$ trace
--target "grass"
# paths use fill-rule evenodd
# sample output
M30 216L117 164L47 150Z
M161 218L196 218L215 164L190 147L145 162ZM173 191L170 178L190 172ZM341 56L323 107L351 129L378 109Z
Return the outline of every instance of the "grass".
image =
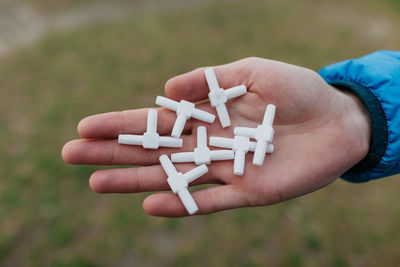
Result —
M315 69L336 61L365 54L380 49L398 49L400 36L390 32L400 26L400 16L388 2L381 3L353 1L306 1L302 2L284 1L227 1L180 7L165 13L161 10L142 13L120 21L86 26L67 32L51 34L36 45L3 58L0 65L0 144L2 148L0 152L0 266L142 266L155 265L178 266L383 266L393 266L399 262L400 237L398 233L400 214L398 190L400 183L395 177L360 185L354 185L338 180L333 185L307 196L269 207L233 210L211 215L182 219L149 218L141 209L141 202L146 194L128 195L97 195L89 190L87 180L91 172L97 168L89 166L68 166L61 161L60 152L63 143L77 136L75 130L77 122L83 117L95 113L141 107L152 105L155 96L162 93L163 85L168 78L200 66L220 64L253 55L281 60ZM383 19L390 31L382 35L371 32L371 26Z

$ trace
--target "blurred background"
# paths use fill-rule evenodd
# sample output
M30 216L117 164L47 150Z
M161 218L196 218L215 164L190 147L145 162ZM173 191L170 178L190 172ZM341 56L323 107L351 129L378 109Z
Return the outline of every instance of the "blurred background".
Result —
M227 63L247 56L258 56L283 61L317 70L325 65L382 49L400 50L400 0L338 0L334 1L314 0L217 1L197 0L114 1L86 0L0 0L0 266L286 266L397 266L400 261L400 204L400 176L363 184L350 184L339 179L328 187L306 196L269 207L247 208L182 219L151 218L142 211L141 203L147 194L125 195L97 195L88 187L88 177L98 166L70 166L61 161L60 152L65 141L77 138L76 125L85 116L102 112L152 106L156 95L162 94L165 81L169 78L200 66Z

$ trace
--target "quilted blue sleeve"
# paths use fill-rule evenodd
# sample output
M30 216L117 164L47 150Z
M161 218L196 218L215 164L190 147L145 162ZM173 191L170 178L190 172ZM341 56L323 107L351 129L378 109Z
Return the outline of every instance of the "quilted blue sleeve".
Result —
M342 178L352 182L363 182L400 173L400 52L390 51L379 51L360 58L348 60L330 65L320 70L319 74L330 84L338 88L345 90L349 90L358 95L367 108L371 116L373 131L371 145L368 155L362 161L342 175Z

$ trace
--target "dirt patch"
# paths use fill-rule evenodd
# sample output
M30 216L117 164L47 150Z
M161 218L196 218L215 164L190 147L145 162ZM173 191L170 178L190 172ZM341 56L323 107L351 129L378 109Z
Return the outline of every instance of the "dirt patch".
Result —
M188 1L180 0L162 1L164 0L146 1L120 1L116 4L113 2L101 2L99 1L86 3L57 11L52 13L40 11L27 3L20 1L5 0L0 2L0 56L29 45L40 39L48 33L54 31L59 31L69 29L83 25L97 22L112 21L133 15L136 13L151 10L165 10L195 3L207 2L205 0L194 0Z

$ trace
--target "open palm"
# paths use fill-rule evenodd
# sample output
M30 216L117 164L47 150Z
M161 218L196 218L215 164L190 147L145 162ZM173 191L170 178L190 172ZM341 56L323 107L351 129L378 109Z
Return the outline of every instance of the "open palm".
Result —
M370 123L365 109L355 96L338 90L328 84L316 73L308 69L275 61L258 58L248 58L230 64L214 67L220 86L226 88L242 84L247 85L248 93L227 103L232 125L227 128L222 128L219 121L209 124L192 119L186 124L183 136L184 145L182 149L164 148L157 150L145 150L139 146L121 145L117 143L118 134L142 134L146 128L147 109L141 109L100 114L85 118L79 123L78 132L83 139L70 141L64 146L62 154L65 161L74 164L124 165L143 165L139 167L95 171L90 178L90 185L93 190L100 193L131 193L151 191L169 190L167 179L158 159L161 154L169 154L180 151L192 151L196 144L196 128L201 125L207 126L207 136L216 136L233 137L233 129L237 126L255 127L261 123L267 103L278 106L274 123L275 135L274 140L275 152L267 155L261 167L252 164L253 153L247 153L244 176L233 176L233 161L220 161L211 163L207 174L193 182L193 184L217 184L219 185L195 191L192 194L199 208L199 215L237 207L268 205L312 192L332 182L341 174L362 159L369 149ZM178 100L199 101L207 98L209 90L203 73L204 69L200 68L189 73L172 78L166 83L165 90L167 97ZM151 215L173 217L186 216L187 212L176 195L169 193L157 193L147 197L143 204L144 210ZM176 116L173 112L160 107L158 114L158 132L162 135L170 135ZM195 167L194 163L176 164L178 171L185 172ZM196 106L211 113L217 114L208 102Z

